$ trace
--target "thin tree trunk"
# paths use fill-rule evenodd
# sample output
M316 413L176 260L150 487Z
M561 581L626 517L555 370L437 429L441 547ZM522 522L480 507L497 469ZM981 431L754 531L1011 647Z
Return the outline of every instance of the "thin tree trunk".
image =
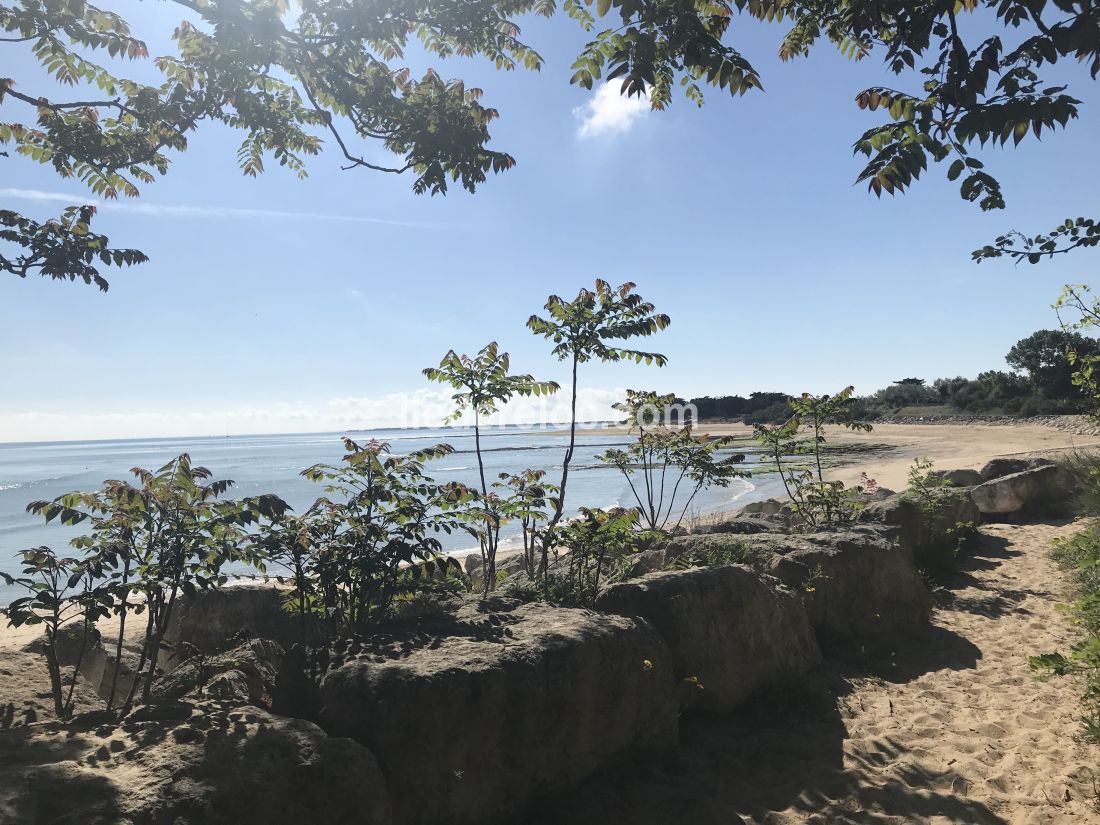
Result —
M76 682L79 677L80 669L88 643L88 638L90 631L90 613L86 605L85 611L81 644L73 671L73 674L65 704L65 718L69 718L71 714L73 703L73 698Z
M146 599L146 608L149 613L142 651L128 694L125 707L130 707L133 703L145 664L149 654L149 648L152 643L156 605L160 597L158 593L155 597Z
M56 624L53 629L47 628L47 636L45 653L50 680L52 697L56 716L60 719L64 718L63 690L61 682L60 668L57 660L56 645Z
M116 693L119 674L122 662L122 653L127 614L128 578L130 561L128 557L124 563L122 582L122 602L120 610L120 620L119 633L115 653L116 660L112 677L112 681L107 702L107 709L110 710L113 706Z
M571 412L570 431L570 441L563 460L562 479L554 512L545 529L542 544L542 571L544 579L544 594L548 589L548 563L549 549L553 542L553 536L555 528L562 516L564 509L566 488L570 463L572 459L575 445L578 357L574 351L572 362Z
M485 474L481 446L479 412L475 407L475 450L477 458L484 505L486 509L486 544L483 556L484 593L486 593L495 588L496 570L496 542L493 533L492 515L488 515L489 511L488 487Z

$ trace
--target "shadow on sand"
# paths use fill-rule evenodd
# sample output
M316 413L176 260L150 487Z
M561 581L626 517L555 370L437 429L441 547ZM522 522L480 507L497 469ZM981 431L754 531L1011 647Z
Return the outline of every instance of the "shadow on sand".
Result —
M845 712L863 702L860 687L870 682L905 684L931 671L974 669L982 653L973 643L951 630L933 624L911 638L896 640L896 649L870 654L859 648L828 650L825 663L812 673L777 687L728 717L686 716L681 721L680 747L662 756L643 758L587 782L575 793L549 802L521 821L541 825L568 822L577 825L666 825L683 822L695 825L729 825L733 823L836 823L901 824L942 820L971 825L1000 825L1006 821L980 802L967 799L970 780L949 768L932 769L886 730L881 736L849 743ZM1029 591L998 590L980 599L965 599L951 592L980 585L972 572L995 567L1016 554L1002 538L984 536L968 553L958 572L945 581L945 610L968 610L992 617L1016 609Z

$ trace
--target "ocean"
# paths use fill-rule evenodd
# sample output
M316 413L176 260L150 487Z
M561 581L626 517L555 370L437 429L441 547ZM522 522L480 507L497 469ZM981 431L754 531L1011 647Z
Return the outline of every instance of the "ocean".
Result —
M60 553L81 529L49 524L25 511L28 502L51 499L74 490L96 490L105 479L131 478L130 467L157 469L181 453L189 453L194 464L208 467L216 479L232 479L235 483L228 496L276 493L300 513L323 493L322 486L300 476L302 470L316 463L338 464L344 452L340 433L0 444L0 571L17 574L19 551L47 544ZM633 495L618 470L601 465L595 457L610 446L625 446L628 437L596 427L579 431L567 489L566 515L574 514L579 506L630 506ZM547 469L550 482L559 475L568 436L557 430L511 427L483 428L482 443L487 478L494 481L501 472L514 473L529 467ZM456 452L427 465L426 472L437 481L458 481L472 486L478 484L473 429L463 428L361 431L347 434L361 443L373 438L389 442L394 453L404 453L439 443L450 443ZM722 511L775 494L776 477L735 480L730 487L701 491L690 508L689 517ZM449 552L474 550L474 542L465 532L443 537ZM15 591L0 582L0 605L15 597ZM513 537L518 528L513 524L502 529L502 538ZM754 455L747 450L746 470L754 463Z

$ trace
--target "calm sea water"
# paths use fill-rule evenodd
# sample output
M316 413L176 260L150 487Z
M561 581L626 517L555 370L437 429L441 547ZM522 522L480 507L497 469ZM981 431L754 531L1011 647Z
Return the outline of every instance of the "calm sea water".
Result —
M23 549L46 544L61 552L79 529L44 523L42 519L24 512L28 502L52 498L74 490L96 490L106 478L127 478L131 467L157 469L184 451L212 471L214 478L235 480L230 496L277 493L300 513L322 494L321 485L300 477L301 470L320 462L338 464L344 452L339 433L137 440L0 444L0 571L17 573L17 554ZM631 491L617 470L600 466L595 457L609 446L626 444L625 437L594 429L580 432L571 470L567 496L567 515L581 505L603 507L632 504ZM482 440L487 479L529 468L546 468L551 481L560 469L568 436L543 430L503 427L484 430ZM454 480L472 485L478 480L472 430L451 428L434 430L383 430L350 434L361 443L373 437L390 442L395 453L404 453L438 443L451 443L456 453L429 464L426 472L438 481ZM773 494L773 476L734 482L730 488L702 491L688 514L703 515ZM459 551L473 547L471 538L462 533L444 538L448 550ZM0 605L13 598L13 591L0 582Z

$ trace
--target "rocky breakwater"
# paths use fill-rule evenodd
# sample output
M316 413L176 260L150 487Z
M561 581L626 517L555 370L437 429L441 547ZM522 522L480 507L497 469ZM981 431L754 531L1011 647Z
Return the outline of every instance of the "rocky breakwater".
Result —
M321 687L323 702L322 725L331 735L353 737L377 755L390 788L397 820L403 823L487 823L515 814L540 796L561 792L634 752L664 749L677 743L678 705L669 649L654 628L633 618L494 599L485 602L463 601L448 615L392 629L364 644L348 646L345 660L333 661Z
M762 577L740 565L651 574L609 587L595 603L601 611L645 619L659 632L671 651L673 668L683 708L722 713L731 711L768 684L807 672L821 660L820 652L799 596L770 577Z
M1071 512L1072 494L1072 482L1060 467L1045 459L998 459L988 463L981 471L982 483L970 488L970 496L980 513L988 520L995 520L1006 516L1020 514L1031 516L1062 516Z
M85 714L67 723L42 723L0 733L0 822L117 825L124 823L199 823L206 825L300 825L304 823L357 823L361 825L391 825L389 796L376 761L368 750L350 739L331 738L310 722L276 717L258 708L211 701L178 701L139 707L120 719L103 712Z

